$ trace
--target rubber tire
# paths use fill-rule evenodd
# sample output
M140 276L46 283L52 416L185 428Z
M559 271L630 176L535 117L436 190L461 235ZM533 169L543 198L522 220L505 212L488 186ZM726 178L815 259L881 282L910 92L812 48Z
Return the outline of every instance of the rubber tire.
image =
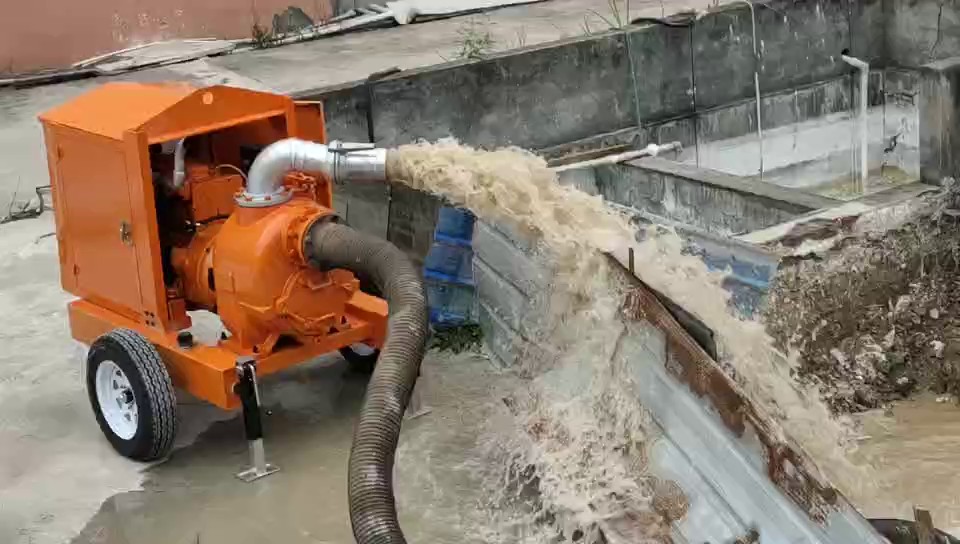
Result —
M170 376L156 348L140 334L128 329L116 329L98 338L92 345L87 358L86 385L89 399L101 430L116 451L124 456L137 461L152 461L166 457L172 448L177 429L175 393ZM137 430L131 439L123 439L113 432L103 416L96 394L96 373L100 363L106 360L112 361L127 375L138 407Z
M379 349L374 350L370 355L362 355L353 350L350 346L346 346L339 349L340 353L350 365L351 369L362 374L372 374L380 353Z

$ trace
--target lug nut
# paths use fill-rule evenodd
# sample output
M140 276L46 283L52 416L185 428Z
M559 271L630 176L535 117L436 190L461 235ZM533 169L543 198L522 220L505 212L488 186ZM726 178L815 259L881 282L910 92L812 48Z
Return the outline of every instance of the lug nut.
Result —
M188 349L192 347L194 343L193 334L188 331L183 331L178 333L177 338L177 342L180 348L184 349Z

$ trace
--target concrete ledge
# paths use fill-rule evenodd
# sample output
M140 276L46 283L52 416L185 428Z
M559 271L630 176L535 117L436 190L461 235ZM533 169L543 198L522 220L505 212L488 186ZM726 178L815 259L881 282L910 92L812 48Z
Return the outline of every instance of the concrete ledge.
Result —
M832 221L842 219L855 219L852 230L862 232L869 230L887 230L900 222L917 206L923 206L920 196L939 190L937 186L919 182L895 187L865 196L859 199L842 203L834 207L824 209L795 218L789 221L737 237L738 240L758 247L765 246L769 247L777 244L799 225L820 220Z
M621 152L636 147L641 141L644 132L634 126L626 129L600 134L558 145L539 149L538 154L550 162L551 167L597 157L597 150L607 150L604 154L611 152Z
M727 236L749 232L783 222L814 209L820 204L832 205L833 201L816 197L772 185L661 159L651 158L624 164L598 166L587 170L595 175L595 183L599 193L609 202L632 208L717 235Z
M771 205L795 213L803 213L818 209L838 205L840 201L763 182L753 177L740 177L713 170L702 168L665 159L651 157L630 161L628 165L650 171L686 179L751 196L768 199Z

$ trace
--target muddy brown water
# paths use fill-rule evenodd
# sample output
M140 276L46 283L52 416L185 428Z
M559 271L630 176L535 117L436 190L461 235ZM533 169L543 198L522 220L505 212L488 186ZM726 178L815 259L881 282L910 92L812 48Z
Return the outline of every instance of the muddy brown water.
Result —
M878 466L887 482L884 486L888 499L862 505L862 512L869 517L898 517L904 519L913 519L912 508L916 505L930 510L938 527L960 536L960 408L952 401L939 403L934 396L924 396L919 398L898 403L890 410L875 410L857 416L863 424L864 437L859 453Z

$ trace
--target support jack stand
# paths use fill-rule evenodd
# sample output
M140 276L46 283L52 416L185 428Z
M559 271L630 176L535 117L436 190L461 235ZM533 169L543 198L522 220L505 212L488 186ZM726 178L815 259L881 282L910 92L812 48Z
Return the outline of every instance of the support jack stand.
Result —
M263 438L259 395L256 377L256 360L251 357L242 357L237 360L236 367L238 375L238 381L235 390L240 398L242 407L245 433L248 443L251 467L236 474L238 478L248 483L277 472L280 468L266 462L266 458Z

